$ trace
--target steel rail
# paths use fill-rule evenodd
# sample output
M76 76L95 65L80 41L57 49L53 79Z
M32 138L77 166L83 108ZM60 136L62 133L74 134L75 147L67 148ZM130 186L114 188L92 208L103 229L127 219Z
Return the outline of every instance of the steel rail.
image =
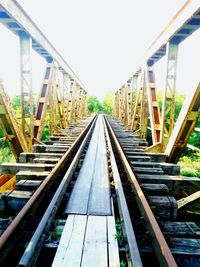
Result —
M37 202L45 193L51 184L54 180L59 174L60 170L61 170L80 144L83 140L85 136L90 128L93 121L94 121L95 117L88 124L71 146L68 151L64 154L60 160L55 166L48 176L47 176L43 182L38 188L27 203L25 205L17 215L8 227L3 233L1 237L0 238L0 263L3 261L6 256L6 253L2 250L7 250L6 245L13 237L12 235L16 232L18 227L28 213L34 206ZM14 244L14 241L11 245L10 243L11 248L8 249L11 249Z
M92 124L76 154L74 158L55 193L52 199L41 220L39 224L27 246L17 266L20 267L26 267L30 266L35 263L36 259L37 261L37 256L41 249L44 241L44 239L42 243L41 240L43 235L50 227L52 222L55 217L58 208L62 200L66 190L77 166L79 160L86 143L90 135L96 121L95 119Z
M125 197L119 173L112 147L111 142L105 120L105 115L104 117L105 135L106 135L109 154L110 154L110 158L112 169L112 173L115 185L117 197L117 200L120 212L122 216L124 225L125 227L126 236L128 243L131 261L132 262L132 266L137 267L141 267L143 266L140 255L135 235L132 225L132 224Z
M145 220L147 224L147 227L149 231L152 238L152 244L153 246L159 262L160 262L161 266L166 267L177 267L177 265L173 256L163 235L161 230L151 209L138 182L125 155L119 143L111 126L106 117L106 124L108 128L111 138L113 141L116 147L123 165L128 177L132 183L132 185L136 198L137 203L141 213Z

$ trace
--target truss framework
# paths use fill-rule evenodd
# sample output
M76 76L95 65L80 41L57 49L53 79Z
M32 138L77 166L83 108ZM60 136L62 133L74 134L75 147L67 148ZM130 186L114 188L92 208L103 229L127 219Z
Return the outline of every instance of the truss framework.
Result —
M186 146L190 135L195 128L200 114L199 113L200 100L199 93L199 85L194 91L193 96L188 103L188 96L176 122L174 116L175 111L176 83L177 72L178 52L179 44L192 34L195 31L200 28L200 7L198 1L192 1L188 0L178 13L173 18L165 29L152 44L145 55L144 60L136 69L131 78L128 79L128 82L124 83L115 94L115 110L114 114L117 119L122 122L135 133L139 134L142 138L146 138L149 130L151 134L151 145L145 150L153 152L162 152L167 154L169 161L176 162L181 153L182 149ZM164 95L162 99L162 103L158 102L157 89L155 75L153 68L155 63L167 54L166 78ZM126 89L128 83L132 84L130 88Z

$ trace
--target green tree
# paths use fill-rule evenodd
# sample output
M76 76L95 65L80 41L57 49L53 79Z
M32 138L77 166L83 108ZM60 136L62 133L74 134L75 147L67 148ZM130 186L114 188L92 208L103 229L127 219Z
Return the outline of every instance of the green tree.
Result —
M87 102L88 107L88 111L91 113L95 113L104 112L104 108L103 106L96 96L89 96Z
M96 96L89 96L87 102L88 111L91 113L102 113L111 114L112 112L114 101L114 92L110 91L106 94L106 95L103 101L104 102L100 102Z
M104 101L103 99L103 104L105 111L105 113L110 114L112 113L114 105L114 91L108 91L106 95L105 96Z

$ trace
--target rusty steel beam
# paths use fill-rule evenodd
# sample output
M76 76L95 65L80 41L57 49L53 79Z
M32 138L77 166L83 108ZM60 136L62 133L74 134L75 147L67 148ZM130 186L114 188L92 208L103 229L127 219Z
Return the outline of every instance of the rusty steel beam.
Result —
M191 133L195 127L199 117L200 117L200 83L199 83L196 89L188 95L183 105L171 136L166 148L165 152L168 156L168 161L171 162L177 162L178 159L183 149L186 145L190 136Z
M27 143L25 138L21 130L13 110L12 105L9 98L6 94L2 83L0 79L0 127L2 130L8 143L8 144L16 159L17 160L18 160L19 154L22 152L27 152L28 150Z
M160 120L160 110L157 98L157 94L155 76L154 72L153 67L151 67L147 66L146 71L147 87L148 105L150 117L151 129L153 145L160 142L161 129Z
M36 141L41 141L42 135L42 133L44 126L46 111L48 102L50 85L51 81L52 68L52 64L47 64L47 65L43 82L38 100L36 112L35 116L34 127L34 139L36 139Z

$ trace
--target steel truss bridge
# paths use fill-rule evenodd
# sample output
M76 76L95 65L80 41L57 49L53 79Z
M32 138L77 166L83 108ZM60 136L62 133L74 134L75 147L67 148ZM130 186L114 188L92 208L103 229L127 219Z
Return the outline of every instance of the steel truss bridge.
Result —
M180 177L180 169L176 164L183 150L187 146L191 149L200 151L187 142L194 131L200 132L197 126L200 115L200 83L187 95L176 122L175 117L177 66L179 45L200 28L200 2L196 0L188 0L148 49L140 63L125 83L116 91L112 116L89 116L87 109L87 89L60 54L30 18L16 0L0 0L0 22L13 34L17 35L20 44L21 98L20 118L16 116L2 79L0 83L0 127L9 146L16 159L16 163L4 163L0 165L0 182L5 180L8 186L0 195L0 232L0 266L40 266L45 259L45 266L85 266L124 266L123 262L129 266L148 266L148 260L153 260L153 266L200 266L199 226L195 217L188 222L179 209L200 197L199 178ZM35 107L32 83L31 53L32 49L47 61L42 84ZM165 56L167 57L165 87L161 105L159 104L154 65ZM43 140L42 136L47 118L49 122L50 140ZM187 190L187 197L177 198L179 191ZM62 234L57 234L57 229L62 229Z

